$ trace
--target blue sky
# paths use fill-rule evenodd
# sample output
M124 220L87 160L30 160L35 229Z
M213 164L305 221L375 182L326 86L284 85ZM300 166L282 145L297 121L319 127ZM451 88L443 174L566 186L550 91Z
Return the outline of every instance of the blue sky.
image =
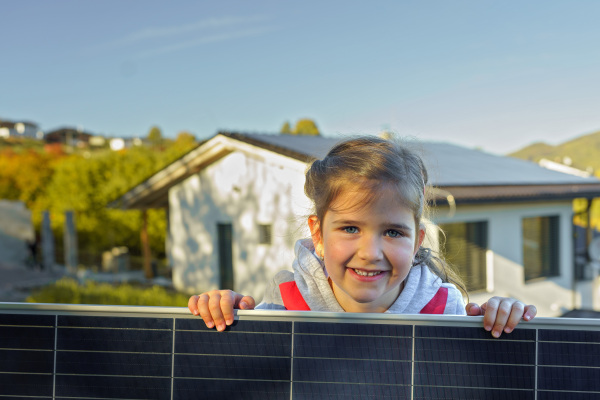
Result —
M554 144L600 129L600 25L600 1L455 1L252 1L176 1L122 0L66 1L0 0L0 80L0 119L34 121L45 131L69 125L109 136L145 136L153 124L161 128L165 136L172 137L184 130L206 139L220 130L276 133L286 119L292 123L303 117L314 118L324 135L371 134L386 129L423 140L447 141L500 154L513 151L538 140Z

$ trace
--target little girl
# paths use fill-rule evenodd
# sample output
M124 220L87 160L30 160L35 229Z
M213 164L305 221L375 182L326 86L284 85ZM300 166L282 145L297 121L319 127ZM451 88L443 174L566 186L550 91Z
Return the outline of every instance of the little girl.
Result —
M502 332L510 333L521 319L530 320L536 315L536 309L513 299L494 297L480 307L472 302L465 307L463 297L466 291L460 279L444 261L433 255L430 249L421 246L426 233L422 219L426 205L425 190L428 178L424 164L418 155L399 143L375 137L361 137L342 142L333 147L324 159L315 161L306 173L305 192L315 205L314 214L307 219L312 237L298 241L295 246L294 272L282 271L275 275L257 309L330 311L335 312L382 312L400 314L425 314L484 315L484 328L498 338ZM255 309L255 299L229 290L213 290L190 298L188 306L192 314L201 316L209 328L216 327L220 332L234 321L233 309Z

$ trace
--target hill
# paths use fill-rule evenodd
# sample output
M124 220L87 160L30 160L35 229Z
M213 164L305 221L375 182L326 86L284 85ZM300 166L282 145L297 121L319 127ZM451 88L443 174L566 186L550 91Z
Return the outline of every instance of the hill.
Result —
M600 170L600 130L593 133L581 136L558 145L554 146L541 142L535 143L513 153L509 154L509 156L528 160L536 162L543 158L558 162L564 163L565 159L570 159L571 166L583 170L595 170L597 177Z

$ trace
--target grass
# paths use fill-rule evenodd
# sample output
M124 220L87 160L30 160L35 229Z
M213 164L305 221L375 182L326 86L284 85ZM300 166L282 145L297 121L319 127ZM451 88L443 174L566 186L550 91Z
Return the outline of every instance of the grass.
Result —
M63 278L52 284L36 290L26 300L27 302L38 303L89 304L114 305L172 306L187 306L189 296L181 293L170 291L158 285L144 288L126 284L115 285L107 283L97 283L89 280L82 285L72 278Z

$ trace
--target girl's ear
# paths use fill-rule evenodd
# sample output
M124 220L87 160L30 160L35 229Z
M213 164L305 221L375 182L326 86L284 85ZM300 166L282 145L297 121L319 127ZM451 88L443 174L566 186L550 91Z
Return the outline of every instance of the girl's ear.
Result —
M311 234L312 239L316 254L322 257L323 255L323 245L321 232L320 227L320 222L315 214L308 217L308 223Z
M426 231L425 226L424 224L420 224L416 239L414 253L415 257L417 253L423 242L425 238Z

